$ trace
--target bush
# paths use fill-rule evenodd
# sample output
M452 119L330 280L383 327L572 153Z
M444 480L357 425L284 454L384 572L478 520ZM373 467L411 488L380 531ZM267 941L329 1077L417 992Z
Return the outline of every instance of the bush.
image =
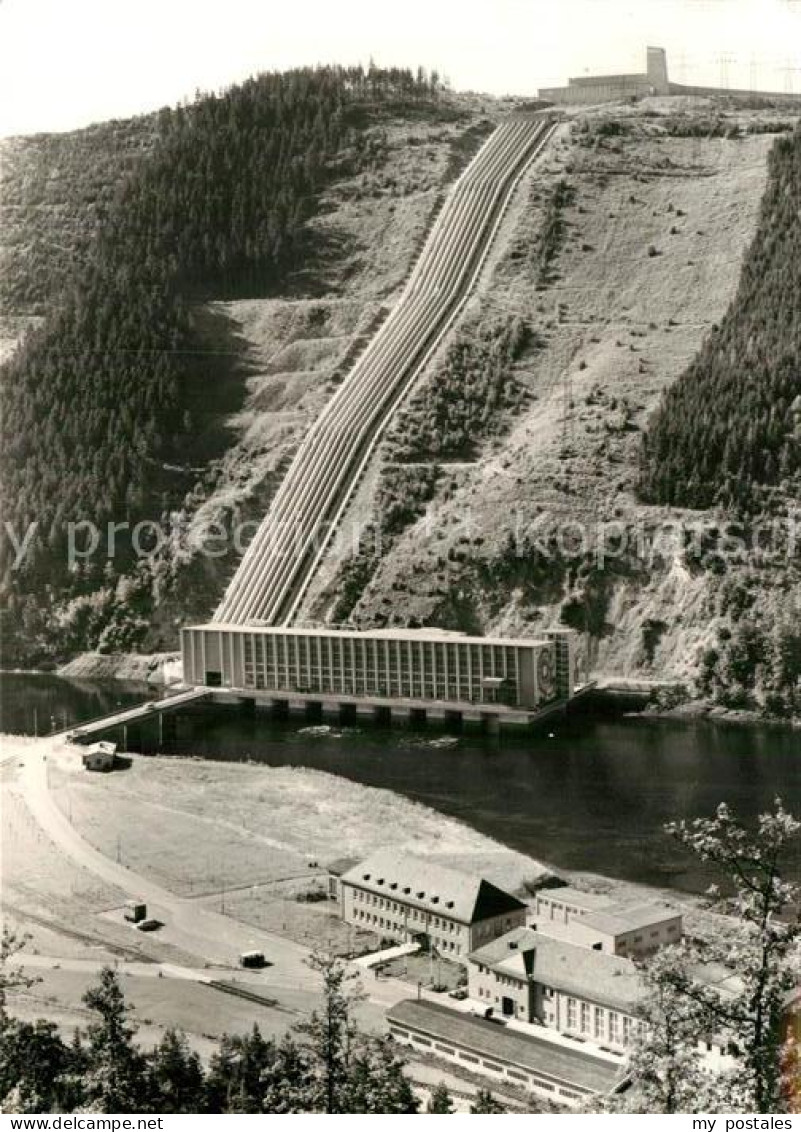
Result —
M448 350L441 366L428 382L398 414L387 438L387 451L392 459L402 462L474 458L480 442L487 437L499 434L504 426L506 413L520 407L527 398L526 392L516 379L512 366L526 348L537 344L527 323L517 316L460 334Z

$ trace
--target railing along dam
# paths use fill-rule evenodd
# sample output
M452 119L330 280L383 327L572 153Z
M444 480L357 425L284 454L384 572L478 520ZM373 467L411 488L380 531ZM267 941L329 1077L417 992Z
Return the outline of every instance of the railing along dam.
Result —
M257 620L273 625L292 620L330 539L388 421L457 318L478 277L505 210L525 169L555 128L552 119L534 116L513 118L496 128L450 190L397 304L307 434L291 464L258 531L250 543L214 617L214 622L236 624Z

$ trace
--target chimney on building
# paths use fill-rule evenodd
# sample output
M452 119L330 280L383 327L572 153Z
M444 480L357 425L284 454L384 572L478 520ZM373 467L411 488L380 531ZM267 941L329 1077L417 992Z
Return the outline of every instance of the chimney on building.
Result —
M665 48L648 46L647 51L647 73L650 84L656 94L665 95L669 94L669 83Z

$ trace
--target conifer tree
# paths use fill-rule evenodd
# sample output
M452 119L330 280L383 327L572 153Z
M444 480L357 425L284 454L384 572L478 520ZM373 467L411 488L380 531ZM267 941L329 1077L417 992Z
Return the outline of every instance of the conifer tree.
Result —
M486 1115L495 1114L502 1114L507 1112L506 1108L494 1097L491 1091L484 1089L479 1089L476 1095L475 1101L470 1105L470 1113Z
M426 1107L427 1114L454 1114L455 1110L450 1093L444 1082L440 1082L435 1086L430 1095Z
M127 1020L130 1012L117 974L113 968L105 967L101 970L98 984L90 988L83 997L83 1002L98 1018L87 1026L87 1054L84 1081L86 1100L89 1111L108 1113L128 1113L148 1110L148 1096L145 1058L134 1044L135 1028Z

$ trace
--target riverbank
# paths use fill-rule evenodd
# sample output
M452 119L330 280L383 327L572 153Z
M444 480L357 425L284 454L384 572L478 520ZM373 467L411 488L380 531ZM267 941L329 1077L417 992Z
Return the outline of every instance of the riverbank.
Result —
M57 675L72 679L107 681L114 680L164 685L175 683L181 679L181 662L179 653L132 654L128 653L105 654L85 651L58 668Z
M637 718L675 720L707 720L724 723L781 727L793 729L801 729L801 717L783 717L768 715L756 709L730 708L705 698L692 696L686 686L677 681L643 678L639 679L607 676L599 678L587 701L591 710L613 710L627 718Z
M470 873L477 873L526 898L551 873L587 890L606 893L629 903L663 899L683 908L689 932L703 938L717 933L727 922L697 897L584 871L558 870L471 828L469 824L385 789L367 786L333 774L304 767L222 762L175 756L130 756L127 768L105 775L87 773L80 764L80 749L55 743L50 747L48 777L53 799L78 833L102 853L182 896L224 902L227 915L300 938L316 928L327 939L336 929L335 918L325 909L326 922L299 911L298 895L313 883L321 883L327 863L344 856L361 858L384 846L415 854ZM3 742L3 758L24 760L33 741L6 737Z

